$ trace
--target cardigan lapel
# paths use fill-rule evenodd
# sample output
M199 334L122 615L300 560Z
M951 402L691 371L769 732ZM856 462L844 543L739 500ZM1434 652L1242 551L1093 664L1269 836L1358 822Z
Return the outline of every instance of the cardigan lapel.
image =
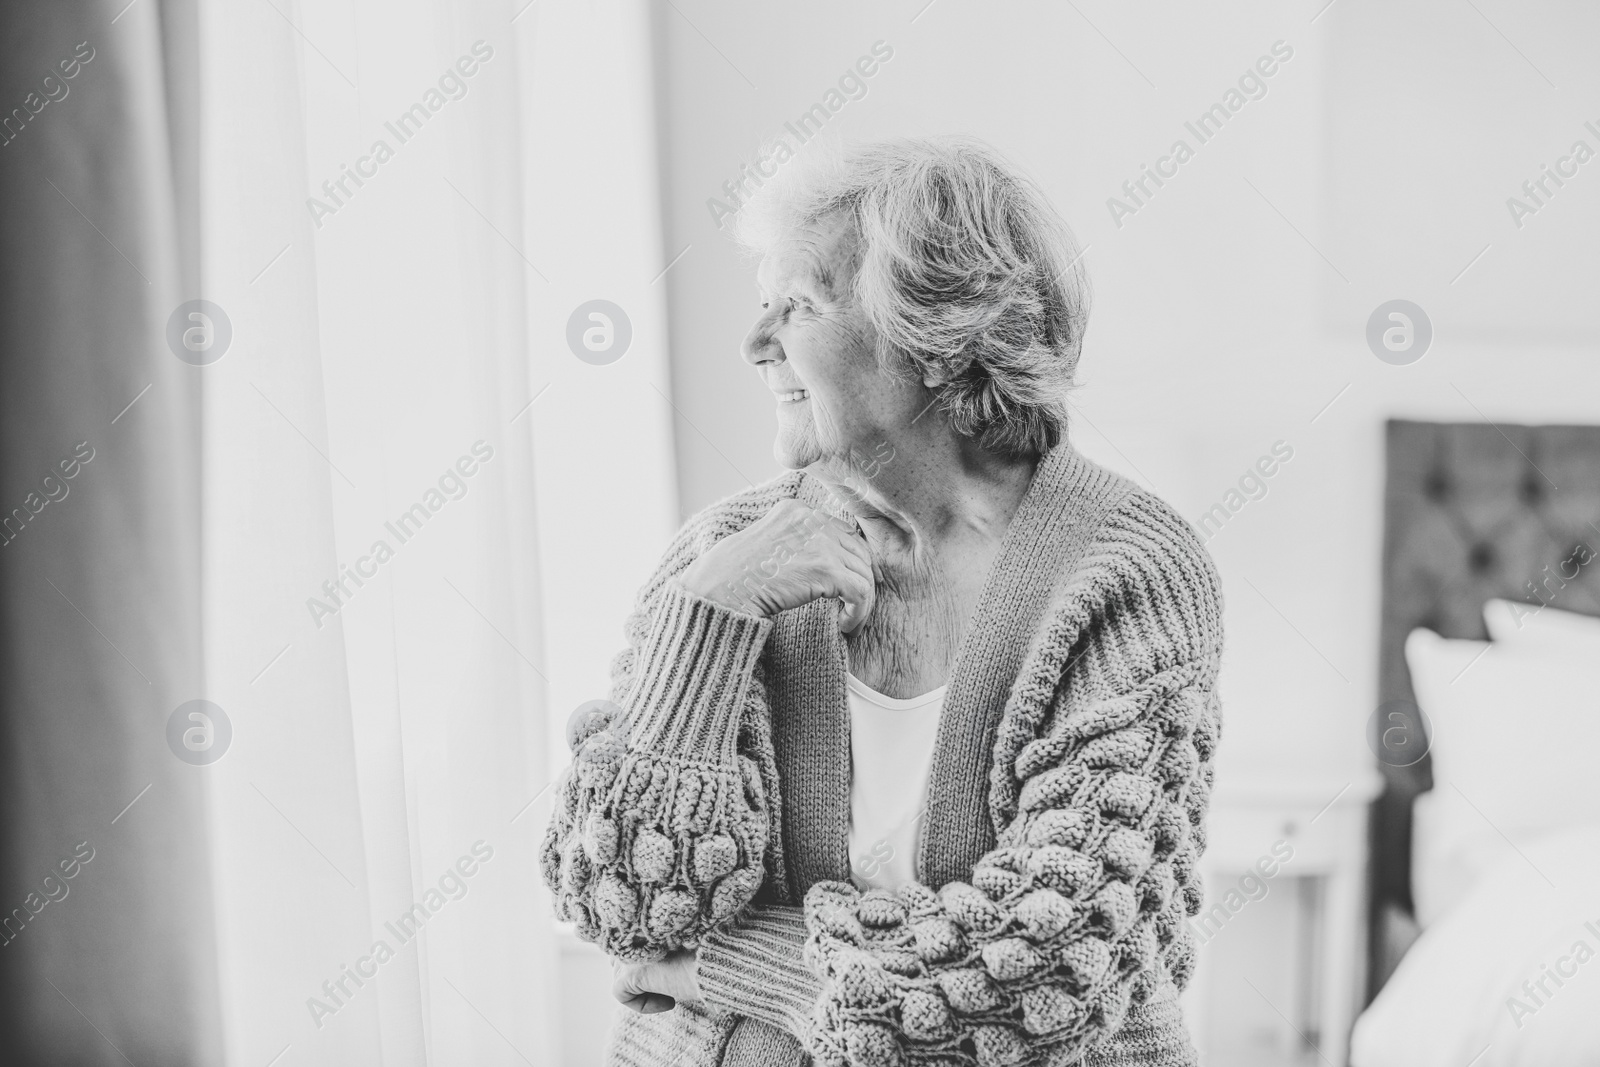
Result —
M793 904L801 903L806 889L819 880L849 880L848 832L850 816L850 760L845 646L838 628L838 601L828 597L777 615L767 646L769 702L772 714L773 744L781 791L783 846ZM808 476L799 485L797 497L811 507L834 514L825 485Z
M919 881L935 889L955 880L969 881L975 862L997 844L988 802L995 733L1012 688L1055 594L1075 571L1091 537L1131 486L1126 480L1086 460L1064 442L1041 459L1027 493L1009 525L963 638L942 704L927 792L927 802L917 866Z

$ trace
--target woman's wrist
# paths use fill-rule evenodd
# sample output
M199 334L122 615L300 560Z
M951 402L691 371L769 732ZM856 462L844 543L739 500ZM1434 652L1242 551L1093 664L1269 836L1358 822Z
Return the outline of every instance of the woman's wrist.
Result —
M654 600L646 633L642 635L636 654L645 669L621 701L629 724L629 749L663 757L676 756L717 762L733 768L738 724L755 669L773 625L770 619L726 608L687 589L678 579L671 579Z
M704 1007L705 1000L699 978L699 949L686 950L689 958L685 961L685 977L689 995L690 1003L698 1007Z
M760 618L768 617L771 613L732 580L719 573L712 560L703 557L696 561L679 576L679 582L686 591L694 596L731 611Z

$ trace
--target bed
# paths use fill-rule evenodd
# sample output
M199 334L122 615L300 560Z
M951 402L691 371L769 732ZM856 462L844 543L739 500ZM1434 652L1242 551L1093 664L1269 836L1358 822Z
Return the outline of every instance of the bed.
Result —
M1379 702L1369 734L1387 786L1371 810L1368 1005L1353 1034L1351 1062L1358 1067L1533 1064L1552 1067L1600 1060L1600 941L1600 660L1600 427L1425 423L1399 420L1388 423Z

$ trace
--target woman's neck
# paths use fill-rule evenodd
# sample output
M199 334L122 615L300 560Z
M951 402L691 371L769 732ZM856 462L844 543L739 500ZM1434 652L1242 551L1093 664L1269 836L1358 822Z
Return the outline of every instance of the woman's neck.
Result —
M1036 459L1009 461L986 455L964 441L896 452L886 447L842 470L812 469L828 485L859 523L869 544L877 596L866 623L846 639L852 672L870 686L893 697L914 697L948 681L969 619L975 609L1007 529L1031 483ZM933 449L950 448L943 456Z
M827 461L811 468L811 472L831 488L864 532L881 578L892 583L971 564L971 555L982 557L998 546L1029 487L1039 458L1032 456L1013 459L982 451L969 439L952 434L918 442L916 449L880 445L868 455L855 450L850 460Z

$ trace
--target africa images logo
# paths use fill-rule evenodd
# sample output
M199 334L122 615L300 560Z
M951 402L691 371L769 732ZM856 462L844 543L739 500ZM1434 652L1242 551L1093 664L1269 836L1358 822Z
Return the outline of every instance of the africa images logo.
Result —
M452 902L462 900L470 890L469 880L494 856L494 848L482 838L471 844L469 854L463 854L437 878L436 886L427 887L421 898L393 920L383 923L389 937L380 936L371 946L367 954L356 959L353 966L341 963L335 976L322 983L321 996L307 997L306 1006L318 1030L323 1027L325 1018L334 1016L355 997L368 981L377 977L380 968L395 957L401 949L419 936L425 924Z
M1402 366L1417 362L1425 355L1431 344L1433 333L1432 323L1425 311L1411 300L1395 299L1380 305L1369 316L1365 335L1369 349L1380 360L1391 365Z
M205 366L220 360L229 348L232 338L231 321L223 309L214 302L203 299L193 299L178 305L170 315L166 327L166 338L169 349L179 360L194 366Z
M1270 46L1270 55L1263 55L1237 79L1237 88L1230 86L1221 97L1192 122L1184 122L1185 129L1195 140L1195 147L1180 137L1173 142L1167 154L1157 158L1153 167L1142 163L1140 176L1123 182L1122 189L1126 199L1113 196L1105 201L1111 218L1117 229L1122 229L1124 217L1135 215L1153 199L1154 193L1179 175L1181 167L1197 155L1197 149L1220 134L1226 123L1250 102L1265 98L1269 91L1268 80L1295 56L1292 46L1280 39Z
M450 102L462 99L469 93L469 81L494 56L494 49L482 39L472 43L470 56L462 55L438 77L436 85L426 89L419 102L413 104L392 121L386 121L383 126L395 139L397 146L403 146L420 133L424 125ZM372 142L368 153L357 158L352 166L341 163L338 175L323 182L321 189L326 198L311 197L305 202L318 230L322 228L324 217L338 214L366 182L379 174L379 168L395 157L398 149L381 137Z
M793 122L784 122L785 131L794 141L793 147L784 135L777 136L752 164L741 164L739 175L722 183L722 191L728 199L707 198L706 205L713 221L720 230L725 219L736 215L752 193L751 185L758 188L777 175L779 167L795 158L800 147L822 132L823 127L851 101L863 100L869 92L868 82L894 55L894 48L881 38L871 46L870 55L863 55L838 78L837 88L831 87L823 94L822 100L806 110Z
M315 596L306 598L306 607L317 629L322 629L325 617L335 616L355 597L368 581L378 576L381 567L396 555L397 549L416 537L424 525L450 502L464 498L470 490L469 480L496 456L493 447L480 438L470 448L471 455L462 455L442 472L434 486L429 486L417 501L391 521L385 521L384 528L397 544L392 546L386 539L380 538L374 541L366 554L355 559L353 564L337 563L335 578L323 581L322 588L327 600Z
M182 704L170 714L166 727L166 737L169 748L180 760L191 765L204 766L221 759L231 744L233 731L230 719L221 707L210 701L196 699Z
M623 309L611 301L596 299L583 303L570 314L566 327L566 337L569 348L582 362L597 366L607 365L620 359L628 350L632 337L631 321Z

